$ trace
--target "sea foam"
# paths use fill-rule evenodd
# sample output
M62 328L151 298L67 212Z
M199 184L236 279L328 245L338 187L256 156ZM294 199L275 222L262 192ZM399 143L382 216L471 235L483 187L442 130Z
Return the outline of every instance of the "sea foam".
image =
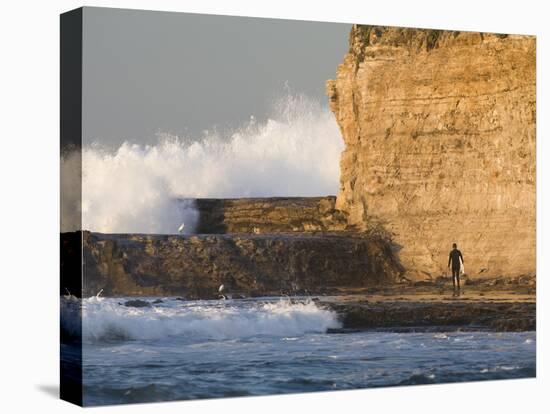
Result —
M91 297L82 301L82 334L84 342L95 342L109 340L157 340L176 337L188 340L219 339L230 339L264 335L280 337L299 336L308 333L321 333L330 328L340 328L340 323L334 312L317 307L314 302L292 303L287 300L265 303L255 301L248 303L241 301L218 301L184 302L173 299L164 299L164 303L149 307L137 308L124 306L124 299ZM72 318L68 318L67 323L72 323Z

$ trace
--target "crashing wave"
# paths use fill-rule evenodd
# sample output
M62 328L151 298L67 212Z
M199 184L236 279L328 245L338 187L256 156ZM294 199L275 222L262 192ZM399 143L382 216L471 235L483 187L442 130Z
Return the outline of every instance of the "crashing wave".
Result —
M232 339L262 335L281 337L293 337L311 333L324 333L328 329L341 327L340 322L334 312L317 307L314 302L297 303L284 300L268 303L223 301L183 302L175 300L165 300L162 304L137 308L124 306L122 299L92 297L82 301L82 331L83 341L90 342L117 340L152 340L176 337L189 340L220 339Z

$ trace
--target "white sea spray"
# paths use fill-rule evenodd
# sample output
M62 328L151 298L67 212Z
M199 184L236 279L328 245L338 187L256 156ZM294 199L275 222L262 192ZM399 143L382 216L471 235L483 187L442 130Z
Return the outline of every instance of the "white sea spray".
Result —
M82 223L85 230L109 233L176 233L182 222L185 222L185 233L192 233L199 217L192 201L181 200L205 197L323 196L337 193L339 185L339 158L344 146L336 121L327 107L303 95L290 94L275 103L270 118L264 122L257 122L254 118L237 129L225 131L204 131L200 137L177 136L160 134L156 145L138 145L127 141L114 151L93 144L84 147L82 153ZM65 156L61 163L70 162L70 156Z

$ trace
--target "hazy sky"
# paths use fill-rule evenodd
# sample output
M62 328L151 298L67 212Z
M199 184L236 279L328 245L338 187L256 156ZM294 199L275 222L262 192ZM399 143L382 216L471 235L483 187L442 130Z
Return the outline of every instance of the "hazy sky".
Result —
M325 80L334 78L337 66L342 60L347 49L350 25L345 24L160 12L85 7L84 13L83 135L85 145L95 141L113 147L118 146L125 140L138 143L155 143L155 132L166 132L181 135L198 136L203 129L237 127L254 115L261 121L265 118L273 100L283 94L286 81L292 90L325 102Z

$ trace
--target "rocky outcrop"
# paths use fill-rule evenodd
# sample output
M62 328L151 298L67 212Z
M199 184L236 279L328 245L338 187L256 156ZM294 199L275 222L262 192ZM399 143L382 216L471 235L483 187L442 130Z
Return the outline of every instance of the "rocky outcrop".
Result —
M241 234L194 235L190 236L162 235L104 234L84 232L82 237L83 255L83 276L82 296L92 296L101 291L106 296L152 295L165 296L182 296L189 299L218 298L218 288L222 283L226 294L248 296L317 293L337 293L340 288L358 288L394 282L401 270L383 241L346 233L317 235L313 234L277 234L263 235ZM66 243L79 242L80 238L76 233L62 233L61 237ZM61 264L62 268L72 261L66 256ZM81 278L80 272L73 272L72 278Z
M339 231L347 228L347 219L343 213L335 209L336 196L331 196L325 197L291 197L257 198L215 199L198 199L194 201L199 213L199 222L195 231L200 234L243 233L260 234L271 233Z
M349 52L338 69L336 80L327 82L327 93L346 145L341 160L341 186L335 207L348 215L349 223L364 229L372 225L382 225L393 234L400 260L407 270L406 277L413 280L434 278L445 272L450 244L456 241L464 254L467 273L473 277L514 276L535 273L535 37L527 36L360 26L355 25L351 31Z
M351 330L382 329L391 331L396 330L404 331L411 330L415 332L441 330L446 332L454 330L489 330L502 332L509 331L534 331L536 327L536 305L534 300L524 301L504 302L476 300L451 301L439 300L431 302L409 301L397 301L391 299L377 302L360 301L349 303L334 302L324 303L320 305L335 311L339 314L344 330Z

